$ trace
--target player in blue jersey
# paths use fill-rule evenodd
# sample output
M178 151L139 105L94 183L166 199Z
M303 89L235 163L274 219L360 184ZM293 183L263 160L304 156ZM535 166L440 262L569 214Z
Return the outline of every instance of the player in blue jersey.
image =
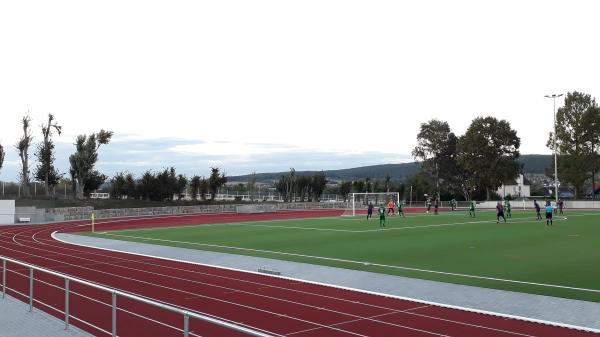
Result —
M546 218L546 225L548 226L552 226L553 224L553 218L554 208L552 205L551 201L547 201L546 204L545 208Z

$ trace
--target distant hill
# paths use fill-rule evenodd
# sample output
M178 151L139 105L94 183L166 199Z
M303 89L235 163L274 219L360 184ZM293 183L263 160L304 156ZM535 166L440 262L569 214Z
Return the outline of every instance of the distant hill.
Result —
M372 179L383 179L388 174L395 180L403 180L417 172L420 168L420 164L415 162L410 163L392 164L386 164L334 170L325 170L326 175L329 180L352 180L363 179L368 177ZM530 174L543 174L545 169L552 166L552 155L534 155L522 155L519 160L524 166L524 172ZM256 173L257 182L270 183L279 180L280 176L289 173L288 172L261 173ZM245 182L249 180L249 175L236 176L228 177L229 182ZM296 175L310 175L319 171L296 171Z

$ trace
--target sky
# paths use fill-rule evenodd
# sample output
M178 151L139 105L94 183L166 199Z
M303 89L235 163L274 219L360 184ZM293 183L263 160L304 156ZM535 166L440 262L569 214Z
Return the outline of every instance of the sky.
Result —
M27 111L33 120L34 142L41 139L40 127L48 113L53 113L64 131L57 141L57 166L61 172L68 172L68 158L76 135L107 129L116 132L113 142L101 149L98 167L109 176L119 171L139 172L171 166L188 175L209 173L209 166L221 166L228 174L303 169L331 169L410 161L420 124L434 118L448 121L454 133L463 134L473 118L486 115L508 120L522 139L521 153L551 153L545 145L552 125L552 101L543 95L578 90L600 98L600 2L593 0L416 1L352 0L318 0L110 1L0 1L0 142L8 153L0 180L16 180L19 165L14 145L20 136L19 121Z

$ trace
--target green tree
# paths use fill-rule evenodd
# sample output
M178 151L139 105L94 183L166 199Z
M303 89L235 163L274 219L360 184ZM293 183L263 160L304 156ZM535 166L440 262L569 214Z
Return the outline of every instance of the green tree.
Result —
M196 175L194 176L193 176L190 182L190 187L192 194L192 198L196 201L200 191L200 183L202 178L200 176Z
M98 151L101 145L108 144L113 134L112 131L101 130L100 132L89 136L85 135L79 135L75 140L76 152L69 157L70 167L70 173L75 184L76 198L83 199L84 195L84 189L90 190L95 185L102 180L103 175L94 170L95 165L98 160Z
M491 192L501 185L506 180L515 179L519 172L519 165L517 161L519 155L520 139L506 120L499 120L493 117L479 117L474 119L464 135L458 141L458 164L469 173L470 184L485 192L488 200L491 196Z
M207 179L206 178L202 178L200 181L199 188L199 193L202 200L206 200L206 197L209 192L209 183Z
M340 184L340 186L339 191L344 201L346 201L348 197L348 194L351 192L352 188L352 181L342 181Z
M417 136L417 146L413 149L412 154L415 159L422 161L422 167L430 173L434 179L436 193L440 194L440 182L443 177L441 173L446 171L444 166L451 165L455 152L448 151L456 144L457 137L451 131L448 122L433 119L426 123L422 123L420 127L420 131Z
M16 148L18 151L21 162L21 170L19 176L23 194L25 196L30 196L30 188L29 153L29 148L31 145L33 138L31 134L30 128L31 118L26 114L22 119L22 123L23 135L16 145Z
M310 179L311 192L312 196L312 201L319 201L327 184L327 182L326 175L324 171L321 171L313 174L312 179Z
M176 193L178 197L178 200L181 200L182 197L184 197L188 184L188 180L186 176L179 174L177 177L176 189Z
M113 198L117 199L121 199L126 193L125 186L126 188L126 175L124 172L120 172L116 174L115 175L111 180L111 194Z
M219 188L226 184L227 180L227 178L224 173L220 173L220 168L216 167L211 167L211 173L208 180L208 184L209 188L211 201L214 200L216 195Z
M1 173L1 169L2 169L5 157L5 152L3 147L0 143L0 171Z
M256 172L253 172L250 176L246 187L251 200L252 201L254 201L254 197L256 192L256 183L257 179L256 176Z
M363 193L367 190L366 189L365 181L358 179L360 180L353 181L352 184L352 192L357 193Z
M54 150L55 146L52 138L54 130L60 135L63 127L54 122L54 116L49 113L47 125L41 125L42 133L42 142L39 144L35 155L38 160L38 165L34 173L34 176L37 181L42 181L44 185L46 196L50 196L50 188L56 186L61 176L58 171L54 166Z
M563 107L559 108L556 115L556 136L559 172L559 179L574 186L576 198L580 197L586 179L592 178L598 167L598 149L600 142L600 111L597 103L590 95L575 91L566 95ZM547 145L550 149L554 149L554 133L551 131Z

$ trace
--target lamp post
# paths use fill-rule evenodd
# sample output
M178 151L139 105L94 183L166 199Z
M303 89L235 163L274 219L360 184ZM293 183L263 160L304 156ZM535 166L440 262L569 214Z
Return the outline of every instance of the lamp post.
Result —
M558 205L558 193L559 195L558 187L557 164L557 137L556 133L557 129L556 116L556 98L563 96L563 94L553 94L551 95L545 95L544 97L553 99L554 107L553 114L554 112L554 172L555 180L554 178L555 192L555 200Z

